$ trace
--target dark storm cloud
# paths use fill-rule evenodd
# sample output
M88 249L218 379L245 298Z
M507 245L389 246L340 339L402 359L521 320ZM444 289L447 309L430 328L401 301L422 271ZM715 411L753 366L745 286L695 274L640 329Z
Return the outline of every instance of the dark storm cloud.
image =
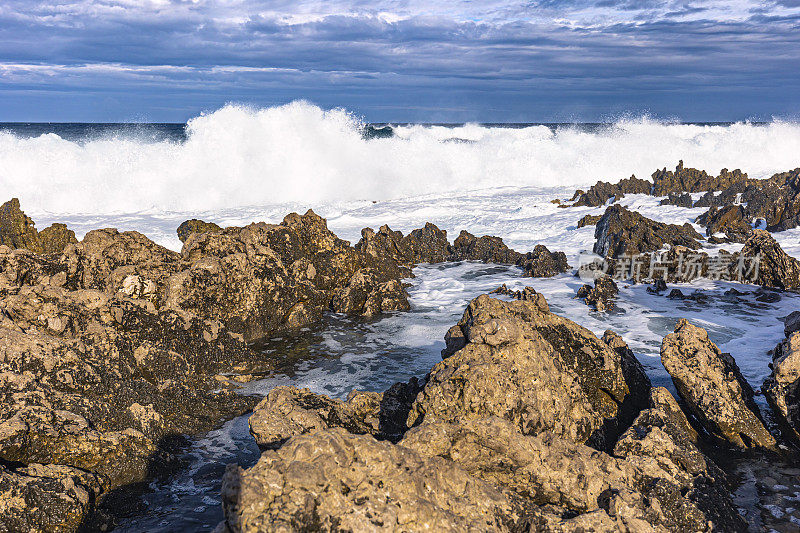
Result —
M623 108L666 115L689 114L685 118L739 118L800 112L795 96L800 90L799 1L753 2L626 0L510 2L376 1L225 2L178 0L37 2L6 0L0 7L0 120L23 119L25 113L57 110L66 95L82 103L105 97L140 103L143 113L161 113L170 105L182 111L162 116L169 121L233 100L265 105L303 97L327 106L345 105L376 119L420 119L409 109L447 107L453 120L545 120L579 111L585 120ZM122 103L108 119L131 113ZM147 106L147 97L164 104ZM95 112L90 103L84 103L86 113Z

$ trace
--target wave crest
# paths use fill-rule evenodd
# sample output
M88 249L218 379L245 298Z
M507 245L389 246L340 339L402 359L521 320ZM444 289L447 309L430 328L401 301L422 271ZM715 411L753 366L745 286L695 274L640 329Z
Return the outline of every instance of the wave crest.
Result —
M363 123L354 115L342 109L327 111L302 101L263 110L231 105L188 121L186 142L155 142L130 138L109 137L76 143L50 133L36 138L23 138L0 132L0 199L18 196L30 212L73 213L125 213L147 211L200 211L242 206L300 202L310 205L351 200L379 200L453 190L468 190L499 186L541 187L588 186L599 180L616 181L632 174L647 178L656 168L673 167L680 158L688 165L714 172L722 168L739 168L757 178L800 166L800 123L777 121L764 125L742 124L705 126L663 123L646 118L626 119L592 131L576 127L534 126L516 129L469 124L455 128L417 125L394 127L394 137L365 139Z

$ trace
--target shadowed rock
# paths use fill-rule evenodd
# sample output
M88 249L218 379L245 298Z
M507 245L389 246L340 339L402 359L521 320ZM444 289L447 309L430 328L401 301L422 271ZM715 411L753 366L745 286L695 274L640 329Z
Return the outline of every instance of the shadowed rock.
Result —
M765 287L787 290L795 290L800 289L800 262L784 252L780 246L770 234L763 230L754 230L746 242L740 254L743 258L757 259L757 283Z
M741 448L757 447L771 449L776 448L776 442L764 425L758 408L753 400L753 391L742 375L730 354L723 353L709 339L706 331L683 319L675 326L675 331L664 338L661 349L661 361L670 375L681 397L689 407L698 422L709 436L724 441Z
M800 333L794 331L782 342L774 350L771 376L767 378L762 387L763 392L779 423L783 434L796 445L800 446Z
M671 224L666 224L654 221L618 205L613 205L608 208L596 226L594 252L605 257L617 257L661 250L665 245L682 246L692 249L697 249L701 247L700 241L701 237L688 222L682 226Z

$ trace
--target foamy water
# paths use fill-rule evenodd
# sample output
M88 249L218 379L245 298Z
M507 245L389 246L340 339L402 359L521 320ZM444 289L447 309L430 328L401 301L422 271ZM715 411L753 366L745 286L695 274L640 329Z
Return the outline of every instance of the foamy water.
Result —
M461 127L421 126L398 126L392 138L364 139L361 120L344 110L326 111L302 101L283 106L263 109L229 106L188 121L186 142L109 135L80 142L49 134L29 139L0 132L0 197L18 196L28 210L39 212L96 214L204 210L296 202L312 203L363 200L385 200L441 192L463 191L499 186L532 187L586 186L600 179L616 181L632 174L647 178L657 168L674 167L677 161L716 173L722 168L739 168L759 178L800 166L800 124L777 121L764 125L741 123L722 126L669 124L643 118L622 120L607 126L589 129L580 126L508 128L467 125Z

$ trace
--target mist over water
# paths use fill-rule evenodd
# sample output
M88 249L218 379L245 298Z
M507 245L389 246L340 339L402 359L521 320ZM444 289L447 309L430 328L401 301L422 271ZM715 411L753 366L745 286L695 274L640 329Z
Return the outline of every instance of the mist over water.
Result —
M53 134L30 136L0 131L0 198L20 197L24 209L32 212L105 214L143 212L210 210L293 202L316 203L359 200L384 200L435 193L505 186L545 187L590 185L599 180L617 181L633 174L646 179L657 168L673 168L680 158L688 165L716 173L722 168L740 168L754 177L763 177L800 166L800 123L775 121L768 124L694 125L664 123L644 118L620 120L613 124L594 128L575 126L513 128L473 125L454 127L419 125L396 126L392 137L365 138L363 122L345 110L326 111L303 101L260 110L230 105L188 121L185 141L164 136L104 133L78 140Z

